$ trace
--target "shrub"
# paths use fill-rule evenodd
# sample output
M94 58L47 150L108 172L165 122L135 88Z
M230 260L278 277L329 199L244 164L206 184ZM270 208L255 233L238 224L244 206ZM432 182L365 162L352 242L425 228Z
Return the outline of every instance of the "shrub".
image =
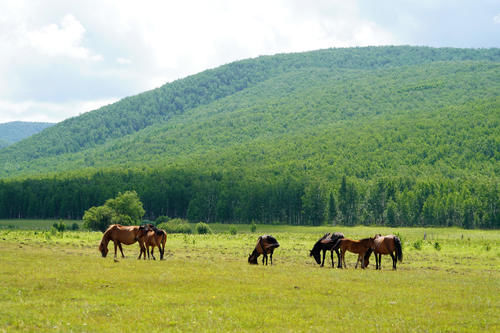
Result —
M417 240L417 241L413 243L413 247L417 250L421 250L422 248L422 240L418 239L420 240Z
M157 225L156 221L153 221L145 219L146 220L142 220L141 224L143 225L150 224L155 226Z
M52 227L53 228L58 231L60 232L64 232L66 229L66 225L61 221L58 222L60 223L54 223Z
M176 219L172 219L167 222L161 223L157 225L157 228L165 230L168 233L178 233L191 234L192 232L191 226L189 224L186 220L175 218Z
M252 221L252 224L250 226L250 230L252 233L256 232L257 226L254 221L253 223Z
M229 231L229 232L231 235L235 235L237 234L237 230L236 226L230 226Z
M436 241L434 244L434 248L438 251L442 250L441 249L441 247L439 243L439 242Z
M212 231L209 225L205 223L201 222L200 221L197 225L196 223L196 230L198 234L207 234L212 233Z
M156 224L157 225L163 223L165 223L171 220L168 216L160 216L155 220Z
M77 223L73 223L70 227L71 230L75 231L79 229L79 225Z

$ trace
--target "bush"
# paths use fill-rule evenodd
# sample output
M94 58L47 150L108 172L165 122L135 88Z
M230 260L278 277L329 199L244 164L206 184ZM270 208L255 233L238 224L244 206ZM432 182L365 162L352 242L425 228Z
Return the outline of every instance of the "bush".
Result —
M53 228L58 231L60 232L64 232L66 229L66 225L61 221L58 223L54 223L52 227Z
M423 244L422 240L417 240L417 241L413 243L413 247L417 250L421 250L422 248L422 242Z
M77 223L73 223L70 227L71 230L75 231L79 229L79 225Z
M236 235L237 233L237 228L234 226L230 226L229 231L230 234L232 235Z
M162 223L165 223L171 220L168 216L160 216L155 220L156 224L157 225L158 225Z
M153 221L145 219L146 220L142 220L141 225L151 224L151 225L155 226L157 225L156 221Z
M438 251L442 250L441 249L441 247L439 243L439 242L436 241L434 244L434 248Z
M252 233L256 232L257 226L254 221L253 223L252 221L252 224L250 226L250 230Z
M167 222L158 224L157 228L165 230L168 233L178 233L191 234L192 232L191 226L189 224L186 220L175 218L177 219L172 219Z
M212 233L212 231L209 225L205 223L201 222L200 221L197 225L196 223L196 230L198 234L208 234Z

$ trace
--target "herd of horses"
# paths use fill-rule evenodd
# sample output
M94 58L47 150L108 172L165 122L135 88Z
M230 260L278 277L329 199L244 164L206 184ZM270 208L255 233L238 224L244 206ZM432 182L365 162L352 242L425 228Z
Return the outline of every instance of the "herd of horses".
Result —
M402 248L400 239L394 235L383 236L378 234L373 237L356 240L345 238L341 232L327 233L316 242L309 254L322 268L324 265L326 252L331 251L331 263L334 268L333 252L337 253L337 268L347 268L345 261L345 253L349 251L358 255L355 267L356 269L360 262L363 269L368 266L371 253L375 254L377 270L381 269L381 255L390 255L393 262L393 269L396 269L397 262L403 260ZM112 224L104 233L98 249L103 257L107 257L109 241L113 241L116 260L118 247L124 258L122 244L129 245L139 242L140 252L138 259L146 259L146 252L149 260L150 256L155 260L154 250L157 246L160 253L160 260L164 259L165 248L167 233L151 224L139 226L122 226L118 224ZM268 254L272 263L273 251L281 245L272 235L263 235L258 238L256 246L248 258L248 264L258 264L257 258L262 255L262 264L268 265Z

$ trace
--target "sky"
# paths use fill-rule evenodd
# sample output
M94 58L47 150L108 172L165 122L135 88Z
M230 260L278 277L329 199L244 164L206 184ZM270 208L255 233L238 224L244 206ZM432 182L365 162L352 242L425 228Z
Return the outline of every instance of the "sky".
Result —
M284 0L248 1L224 0L196 1L192 0L170 1L87 0L83 1L63 0L0 0L0 123L19 120L28 121L58 122L181 78L237 60L279 53L298 52L336 47L388 45L422 45L436 47L483 48L500 47L500 0L449 1L445 0L346 0L315 1Z

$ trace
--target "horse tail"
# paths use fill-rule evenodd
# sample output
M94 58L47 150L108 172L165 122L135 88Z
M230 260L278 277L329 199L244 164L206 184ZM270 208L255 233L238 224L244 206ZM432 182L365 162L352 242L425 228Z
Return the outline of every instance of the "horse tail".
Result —
M397 257L398 261L402 261L403 257L402 249L402 245L400 239L396 236L395 235L394 239L396 250Z

